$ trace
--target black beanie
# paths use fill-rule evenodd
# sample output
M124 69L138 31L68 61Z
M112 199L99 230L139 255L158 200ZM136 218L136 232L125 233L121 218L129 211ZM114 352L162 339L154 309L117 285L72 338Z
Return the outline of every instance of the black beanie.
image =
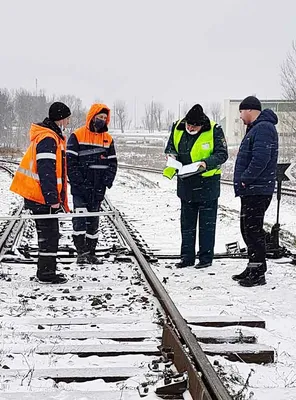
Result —
M202 106L198 104L196 104L188 111L185 117L185 120L188 124L196 126L202 126L204 122L205 118L205 114L204 114Z
M109 114L109 113L108 109L104 108L102 108L96 115L103 113L107 115Z
M255 110L262 111L262 109L261 102L254 96L248 96L240 103L239 110Z
M61 102L55 102L50 106L49 111L49 119L53 121L59 121L68 118L71 114L71 112L68 106Z

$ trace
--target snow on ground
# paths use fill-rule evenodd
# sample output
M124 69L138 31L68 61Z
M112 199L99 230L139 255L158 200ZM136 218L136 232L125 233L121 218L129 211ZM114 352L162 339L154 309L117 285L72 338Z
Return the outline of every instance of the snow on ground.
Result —
M176 270L174 266L175 261L164 260L152 265L161 280L167 276L167 290L185 315L251 315L260 317L267 322L267 330L255 329L259 343L271 345L276 351L276 364L262 366L230 362L220 357L211 357L211 361L218 360L223 369L229 373L229 382L237 393L251 373L249 384L245 399L272 400L296 400L296 341L294 332L296 328L295 292L296 286L296 267L290 264L279 263L273 260L268 262L267 286L252 288L243 288L231 279L231 275L244 269L247 260L215 260L211 268L204 270L196 270L192 268ZM180 202L176 195L176 180L170 181L159 175L147 173L119 171L113 187L107 193L112 201L130 220L153 250L168 254L179 254L180 246ZM226 243L238 240L243 248L244 245L239 231L239 199L235 199L231 187L223 185L220 201L221 206L218 215L216 242L216 251L224 251ZM284 197L281 204L281 223L283 228L290 233L290 244L296 235L296 222L294 217L295 199ZM18 201L19 197L14 196L8 189L11 180L6 172L2 172L0 192L1 214L8 214ZM276 202L274 198L266 217L267 222L272 225L275 221Z
M176 271L173 260L161 261L153 267L160 278L167 277L167 290L185 315L216 315L225 314L246 316L251 315L260 317L267 322L267 330L255 329L259 343L272 346L276 351L276 363L272 365L255 365L229 362L216 357L210 360L218 359L221 365L234 376L232 386L238 391L240 387L234 383L237 379L243 385L252 369L248 391L245 398L265 400L269 399L286 400L296 400L296 339L294 334L296 327L295 294L296 284L296 267L290 264L283 264L271 259L268 263L267 286L244 289L231 279L231 275L242 271L246 265L246 260L223 260L215 260L211 268L203 270L191 268ZM152 249L167 254L179 254L180 246L180 202L176 195L176 181L170 181L160 175L145 173L120 171L113 187L108 193L112 202L128 217ZM218 215L216 242L216 251L225 251L225 243L238 240L243 248L243 242L239 229L239 199L235 199L231 187L223 185L220 201L221 206ZM295 206L295 198L284 198L281 205L281 221L284 229L296 236L296 223L293 217ZM272 225L275 221L276 199L274 198L265 220Z
M17 207L17 205L20 201L21 198L10 191L9 192L9 188L11 183L11 178L7 172L3 170L0 170L0 199L1 203L0 212L0 217L8 214ZM6 224L6 221L0 219L0 228Z

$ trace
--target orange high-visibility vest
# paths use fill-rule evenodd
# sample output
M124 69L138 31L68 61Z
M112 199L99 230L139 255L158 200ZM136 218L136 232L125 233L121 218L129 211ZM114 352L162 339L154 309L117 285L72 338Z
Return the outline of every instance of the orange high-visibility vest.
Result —
M101 147L109 149L112 142L112 137L108 132L98 133L91 132L86 126L77 129L74 133L77 138L79 145L84 145L88 146Z
M46 204L42 192L37 167L37 157L36 152L38 143L48 137L53 138L56 142L57 147L56 154L56 172L57 184L58 200L64 207L66 211L69 211L67 197L66 160L65 161L64 172L63 169L62 152L65 151L65 140L60 137L52 131L50 129L32 124L32 129L37 128L40 132L32 141L23 158L15 174L11 185L10 190L29 200L42 204ZM64 188L65 198L63 202L61 198L61 193ZM63 180L63 175L64 177L64 183Z

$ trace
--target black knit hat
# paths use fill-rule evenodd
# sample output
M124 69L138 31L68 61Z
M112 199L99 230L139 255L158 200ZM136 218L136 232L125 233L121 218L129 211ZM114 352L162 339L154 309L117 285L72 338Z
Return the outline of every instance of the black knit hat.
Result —
M107 115L109 114L109 113L108 109L104 108L100 110L97 115L103 113Z
M255 110L262 111L262 109L261 102L254 96L248 96L240 103L239 110Z
M49 111L49 119L53 121L59 121L68 118L71 114L71 112L68 106L61 102L55 102L50 106Z
M204 114L202 106L200 104L196 104L188 111L185 117L185 120L188 124L196 126L202 126L204 122L205 118L205 114Z

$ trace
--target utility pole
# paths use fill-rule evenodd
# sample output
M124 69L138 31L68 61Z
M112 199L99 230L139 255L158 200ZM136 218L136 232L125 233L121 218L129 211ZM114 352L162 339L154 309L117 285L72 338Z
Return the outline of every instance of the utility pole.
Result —
M38 80L36 77L35 82L36 94L36 98L38 95Z

